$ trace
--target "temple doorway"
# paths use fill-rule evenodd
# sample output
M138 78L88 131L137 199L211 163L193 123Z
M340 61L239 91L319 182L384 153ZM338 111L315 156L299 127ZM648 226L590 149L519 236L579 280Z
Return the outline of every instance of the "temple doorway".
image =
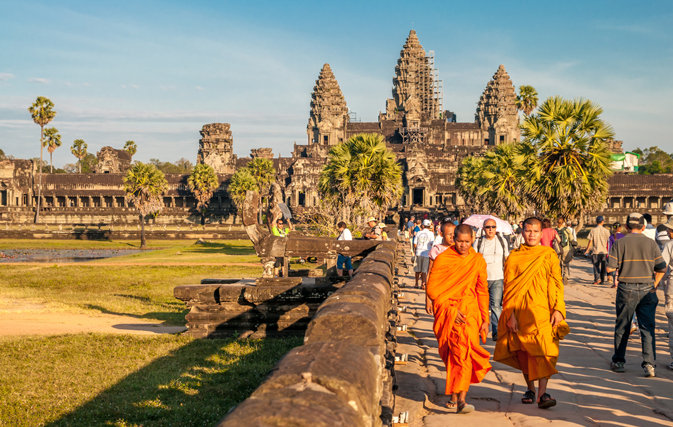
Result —
M424 202L424 188L415 188L417 189L413 189L412 198L412 204L417 205L423 206Z

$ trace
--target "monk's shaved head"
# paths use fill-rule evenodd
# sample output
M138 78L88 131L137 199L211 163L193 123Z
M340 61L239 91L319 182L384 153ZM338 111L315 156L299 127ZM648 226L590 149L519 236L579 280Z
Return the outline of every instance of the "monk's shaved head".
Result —
M525 220L524 220L523 224L524 228L526 224L530 224L531 225L536 224L541 230L542 226L542 221L539 219L535 217L530 217Z
M523 236L525 245L530 246L539 246L542 235L542 221L534 217L526 219L523 223Z
M441 225L441 231L443 238L443 243L450 246L454 244L454 230L456 226L452 223L450 222L446 222Z
M459 234L463 234L467 235L472 236L472 229L469 225L463 224L456 226L456 227L454 231L454 236L457 238Z

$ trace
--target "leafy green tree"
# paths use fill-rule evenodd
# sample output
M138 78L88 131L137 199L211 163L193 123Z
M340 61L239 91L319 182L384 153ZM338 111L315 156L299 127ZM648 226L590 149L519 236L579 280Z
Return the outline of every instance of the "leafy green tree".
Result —
M465 158L458 168L455 183L458 193L463 199L465 204L474 212L481 212L483 204L482 200L479 196L480 186L483 180L482 175L484 168L484 161L483 157L474 157L470 156Z
M126 142L123 149L127 151L131 157L131 158L136 154L137 150L137 146L135 142L131 140L127 141Z
M525 116L529 116L534 111L538 104L538 94L534 87L527 85L523 85L519 87L519 94L516 98L516 105L518 110L523 112Z
M255 179L248 168L241 168L234 173L230 179L230 182L228 186L228 192L232 200L238 209L242 207L245 196L247 190L259 192L259 188Z
M4 150L0 149L0 160L4 160L6 157Z
M141 249L146 249L145 226L145 216L152 214L158 214L163 208L163 204L162 195L168 190L168 183L165 178L164 173L158 170L155 166L141 163L137 163L128 171L123 179L126 199L135 206L138 212L141 225Z
M339 221L344 220L350 224L355 223L355 216L368 216L381 217L401 196L403 191L401 166L397 163L395 154L387 148L382 136L377 134L359 134L353 136L348 140L333 147L329 152L327 163L321 173L319 183L319 191L324 203L338 208L340 218L331 218L332 226L336 226Z
M522 213L526 208L526 199L522 184L522 179L524 172L522 165L522 160L519 156L519 144L515 143L501 144L485 154L481 164L482 168L481 172L478 176L478 185L477 198L488 213L507 218Z
M643 150L639 148L632 151L640 155L639 166L639 174L650 175L650 174L667 173L673 173L673 156L663 151L657 145Z
M95 167L97 163L97 158L91 153L87 153L80 161L81 169L81 173L93 173Z
M55 149L61 146L61 136L56 128L52 127L44 130L45 138L44 145L46 146L48 151L50 155L50 173L54 173L53 166L53 153Z
M204 164L198 164L193 170L188 179L188 185L197 200L197 208L201 213L201 224L205 224L205 214L208 203L219 186L219 181L217 175L211 166Z
M165 173L183 174L187 174L191 173L193 168L193 164L189 160L182 158L174 163L168 162L163 162L160 160L155 158L151 158L149 163L154 165L158 169Z
M527 166L526 174L521 183L532 205L540 211L550 215L570 218L579 216L581 218L587 213L598 209L602 206L608 195L608 185L607 180L612 174L610 153L606 142L614 137L614 129L601 119L602 107L585 99L566 100L558 96L547 98L538 109L538 113L527 117L521 126L524 139L535 155Z
M268 203L268 195L271 183L275 181L276 171L271 160L263 158L255 158L246 166L255 180L262 198L260 205L260 209L258 214L260 224L262 221L262 213L264 210L264 202Z
M88 145L86 144L84 140L80 139L75 139L71 148L71 152L78 160L78 167L79 173L82 173L82 160L87 154Z
M36 100L28 109L34 122L39 125L41 129L40 142L40 166L43 162L44 132L44 127L52 121L56 115L56 111L53 110L54 106L53 102L46 97L38 96ZM37 203L35 222L39 223L39 216L41 201L42 179L42 167L40 167Z

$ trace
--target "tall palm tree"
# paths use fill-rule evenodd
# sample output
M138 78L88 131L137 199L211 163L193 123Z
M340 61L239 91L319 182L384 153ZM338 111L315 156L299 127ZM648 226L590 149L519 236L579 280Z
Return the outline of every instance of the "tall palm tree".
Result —
M524 190L522 183L523 171L521 167L521 159L518 155L517 143L501 144L484 155L482 172L478 179L478 189L477 194L488 212L500 216L520 215L525 209L526 205Z
M457 189L459 194L463 199L466 205L470 207L473 212L478 212L482 210L483 201L478 194L481 188L482 182L482 175L484 168L484 157L470 157L464 159L458 169L454 185Z
M602 107L585 99L566 100L558 96L547 98L538 109L538 113L527 117L521 126L525 144L534 149L538 159L527 170L526 189L532 202L543 212L553 215L569 218L578 216L582 217L588 212L599 209L607 198L608 190L607 180L612 174L610 153L606 142L615 136L613 128L601 119Z
M37 206L35 219L35 223L39 223L39 216L41 201L42 177L43 149L44 127L53 120L56 115L56 111L53 110L54 106L53 102L46 97L38 96L36 100L28 109L34 122L41 127L40 146L40 158L39 181L38 189Z
M81 165L82 160L87 154L87 150L88 146L83 139L75 139L71 148L71 152L78 160L78 169L79 173L82 173L82 163Z
M137 146L135 142L131 140L127 141L126 142L123 149L128 152L131 157L131 158L136 154L137 150Z
M197 208L201 213L201 224L205 224L205 212L209 202L213 195L219 186L219 180L214 170L211 166L204 164L198 164L192 171L188 179L188 186L195 196L197 203Z
M141 225L141 250L146 248L145 228L144 219L146 215L159 213L163 207L162 195L167 191L168 185L164 173L160 171L153 165L138 162L128 171L123 179L126 199L134 205L138 212Z
M517 109L524 112L525 116L529 116L534 111L538 104L538 94L534 87L527 85L523 85L519 87L519 94L516 98L516 103Z
M61 136L56 128L52 127L44 130L46 140L45 138L44 144L47 148L50 155L50 173L54 174L53 173L53 153L55 149L61 146Z
M401 197L403 191L401 166L397 163L395 154L387 148L382 136L377 134L359 134L353 136L348 140L333 147L329 152L327 163L320 174L319 189L322 197L329 203L339 205L344 208L343 214L350 223L354 223L354 218L359 215L374 216L380 216Z
M257 157L250 162L246 167L257 183L259 193L262 195L262 202L267 201L268 203L268 195L271 183L275 181L276 171L271 160ZM258 215L260 224L262 221L262 212L264 211L264 207L263 203L260 203Z
M230 197L236 206L240 209L245 199L246 191L259 191L259 188L255 179L247 168L241 168L232 175L228 188L228 190Z

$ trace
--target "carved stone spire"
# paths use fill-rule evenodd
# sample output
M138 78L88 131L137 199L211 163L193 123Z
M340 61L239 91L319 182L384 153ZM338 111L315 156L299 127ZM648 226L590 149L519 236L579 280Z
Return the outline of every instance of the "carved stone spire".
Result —
M388 101L387 116L396 115L395 111L400 112L407 112L406 104L418 106L418 112L434 119L439 118L439 101L434 97L433 80L433 70L425 51L419 42L415 30L411 30L398 59L393 80L393 99ZM390 120L395 117L386 117ZM412 100L415 96L416 101Z
M213 123L204 125L200 133L202 137L199 141L199 149L197 157L197 164L207 164L214 168L215 172L219 174L231 174L235 172L235 165L237 156L233 154L233 139L229 123Z
M336 144L343 140L345 126L349 119L346 101L329 64L325 64L322 69L314 87L312 95L310 116L307 128L309 143L326 143L332 145Z
M505 142L519 141L520 132L518 126L518 111L516 107L516 91L505 69L504 65L500 65L492 79L487 85L478 103L475 119L482 130L489 132L489 145L496 145Z

